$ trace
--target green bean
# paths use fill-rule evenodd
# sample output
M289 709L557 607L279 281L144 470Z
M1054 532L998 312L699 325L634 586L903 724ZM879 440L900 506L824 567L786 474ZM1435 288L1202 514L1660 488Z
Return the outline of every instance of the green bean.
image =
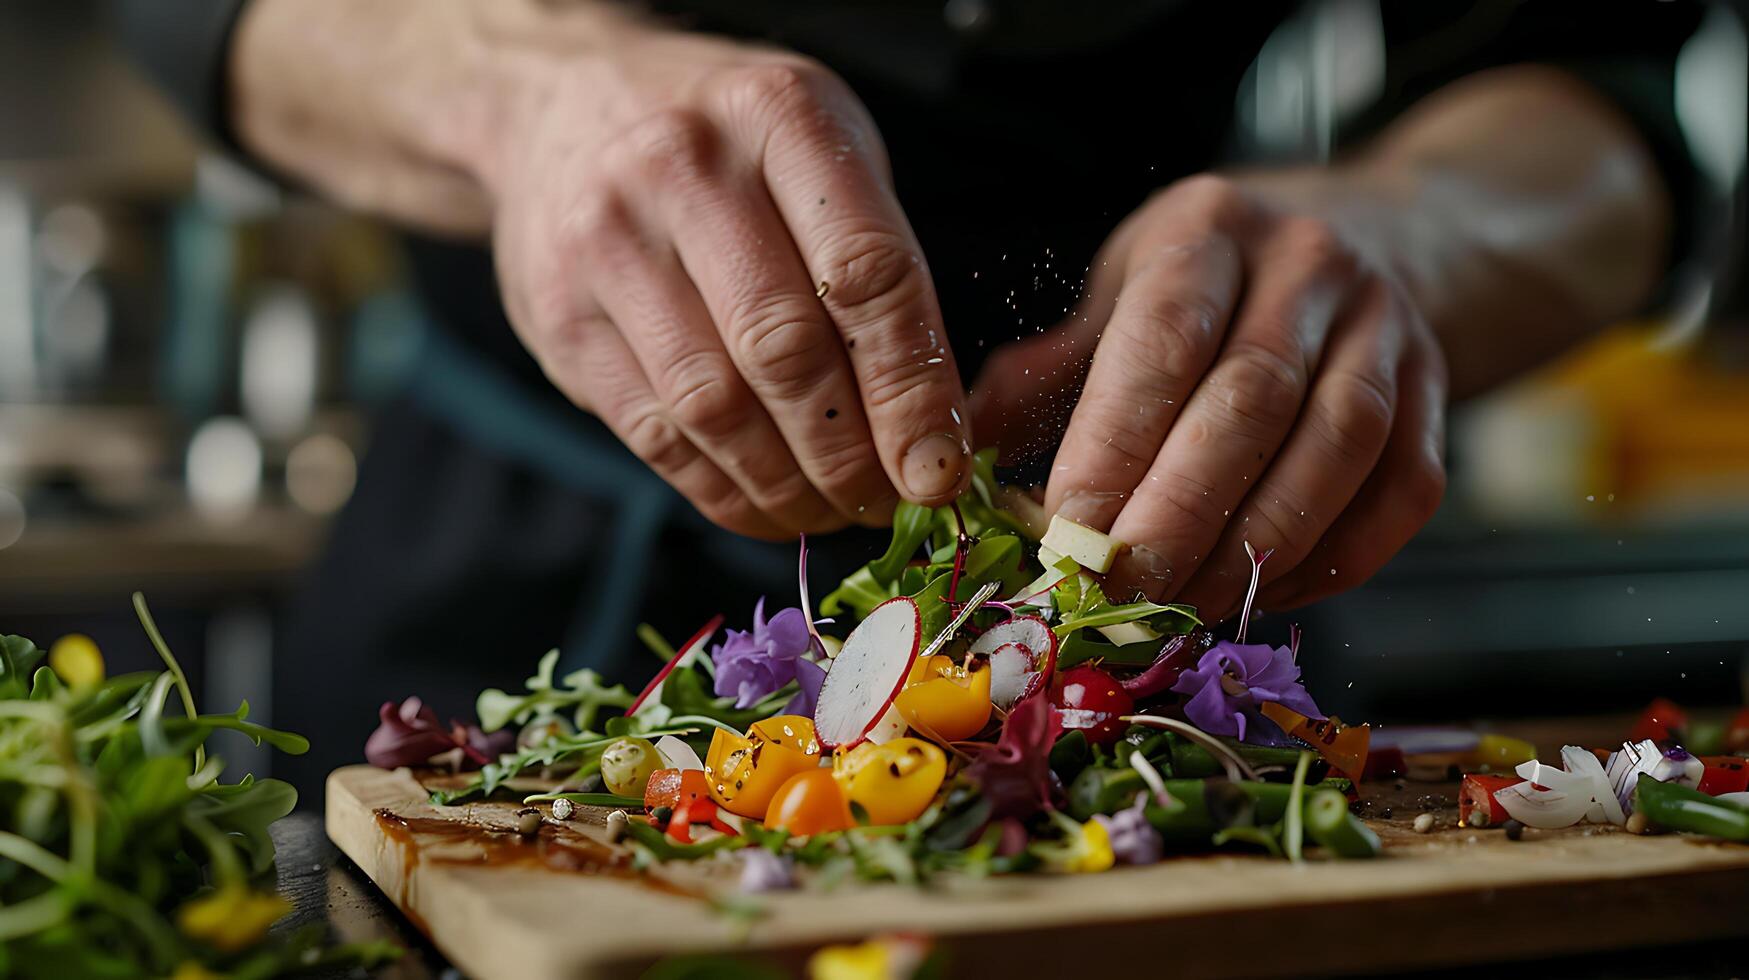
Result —
M1375 832L1350 812L1348 802L1342 794L1332 789L1320 788L1312 791L1304 807L1305 828L1315 841L1339 858L1365 858L1377 856L1383 847Z
M1643 813L1650 822L1664 829L1702 834L1734 841L1749 842L1749 808L1723 801L1678 784L1661 782L1642 772L1635 789L1636 813Z

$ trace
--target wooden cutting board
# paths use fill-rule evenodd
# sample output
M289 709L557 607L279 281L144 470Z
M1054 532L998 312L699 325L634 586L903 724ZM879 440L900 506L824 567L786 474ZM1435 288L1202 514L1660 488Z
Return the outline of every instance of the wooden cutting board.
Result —
M945 945L956 975L1027 976L1152 965L1180 976L1306 974L1451 965L1749 934L1749 848L1676 835L1636 837L1610 827L1534 832L1515 844L1501 832L1455 828L1455 811L1438 812L1442 829L1420 836L1408 828L1417 810L1406 795L1389 820L1374 821L1388 847L1384 858L1367 862L1312 862L1303 867L1247 855L1201 856L1099 874L948 881L929 889L860 884L759 896L760 918L725 914L711 895L736 895L734 867L723 861L636 873L619 850L600 843L604 811L581 811L567 822L548 819L532 841L513 834L514 802L434 808L411 773L356 766L334 771L327 783L326 822L330 838L473 980L637 976L654 961L675 954L746 951L798 968L813 948L882 933L922 933Z

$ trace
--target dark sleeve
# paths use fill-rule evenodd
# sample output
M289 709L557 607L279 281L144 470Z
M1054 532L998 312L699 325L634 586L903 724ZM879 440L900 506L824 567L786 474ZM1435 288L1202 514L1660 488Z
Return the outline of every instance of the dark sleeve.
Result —
M234 146L228 121L225 67L231 33L246 0L111 0L113 19L119 37L131 55L193 124L228 146Z
M1654 160L1672 201L1674 225L1667 267L1673 270L1719 229L1706 227L1720 213L1680 131L1675 104L1675 64L1683 45L1693 35L1705 11L1700 0L1619 0L1606 6L1563 0L1489 0L1478 3L1419 0L1380 5L1387 44L1385 93L1378 103L1351 128L1355 134L1375 130L1419 99L1469 73L1516 64L1541 64L1561 68L1592 86L1634 125Z

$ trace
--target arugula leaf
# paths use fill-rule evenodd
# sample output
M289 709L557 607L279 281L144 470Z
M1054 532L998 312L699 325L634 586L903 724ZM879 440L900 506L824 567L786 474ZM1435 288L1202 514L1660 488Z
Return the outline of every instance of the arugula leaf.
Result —
M858 619L866 618L875 607L899 594L896 584L882 584L867 565L843 579L839 587L822 598L819 604L819 613L824 616L839 616L848 608Z
M165 733L172 736L188 733L204 733L222 729L238 731L250 738L257 745L265 743L287 754L298 755L306 753L310 746L308 739L300 735L266 727L245 720L249 710L248 701L243 701L237 711L229 714L205 714L190 718L173 718L162 721Z
M894 582L928 535L936 514L932 509L902 500L895 508L892 539L886 552L866 566L875 582L886 584Z
M1054 630L1061 639L1078 630L1145 620L1153 624L1157 617L1167 627L1160 632L1182 633L1201 623L1192 607L1180 604L1160 604L1144 601L1115 605L1110 603L1097 582L1087 576L1072 576L1052 594L1059 600L1058 610L1066 610Z
M567 709L571 709L577 731L590 731L594 726L596 716L602 708L628 708L637 698L622 685L607 686L595 671L585 668L565 675L556 685L552 677L560 652L555 648L541 658L535 675L524 682L528 693L514 696L494 687L482 691L476 701L476 713L482 730L489 733L499 730L512 723L523 725L538 717L548 717Z
M258 874L267 870L273 862L274 846L268 831L272 823L292 812L298 800L297 790L288 783L273 778L214 788L192 801L189 807L190 812L206 820L222 832L237 836L249 858L251 873Z
M18 635L0 635L0 698L10 698L23 697L28 689L26 679L45 655L32 641Z

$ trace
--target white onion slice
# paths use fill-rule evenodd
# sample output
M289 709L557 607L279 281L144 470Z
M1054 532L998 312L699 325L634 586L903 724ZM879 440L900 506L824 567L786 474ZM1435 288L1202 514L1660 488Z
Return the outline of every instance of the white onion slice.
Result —
M1495 798L1511 817L1530 827L1541 829L1555 829L1569 827L1581 821L1594 804L1588 793L1582 792L1575 794L1553 789L1539 790L1527 782L1505 787L1495 792Z
M1590 791L1597 805L1596 820L1589 813L1587 819L1593 822L1608 822L1619 826L1626 823L1626 815L1614 791L1613 786L1600 762L1591 751L1582 747L1569 745L1561 750L1563 763L1569 773L1581 776L1590 783Z

